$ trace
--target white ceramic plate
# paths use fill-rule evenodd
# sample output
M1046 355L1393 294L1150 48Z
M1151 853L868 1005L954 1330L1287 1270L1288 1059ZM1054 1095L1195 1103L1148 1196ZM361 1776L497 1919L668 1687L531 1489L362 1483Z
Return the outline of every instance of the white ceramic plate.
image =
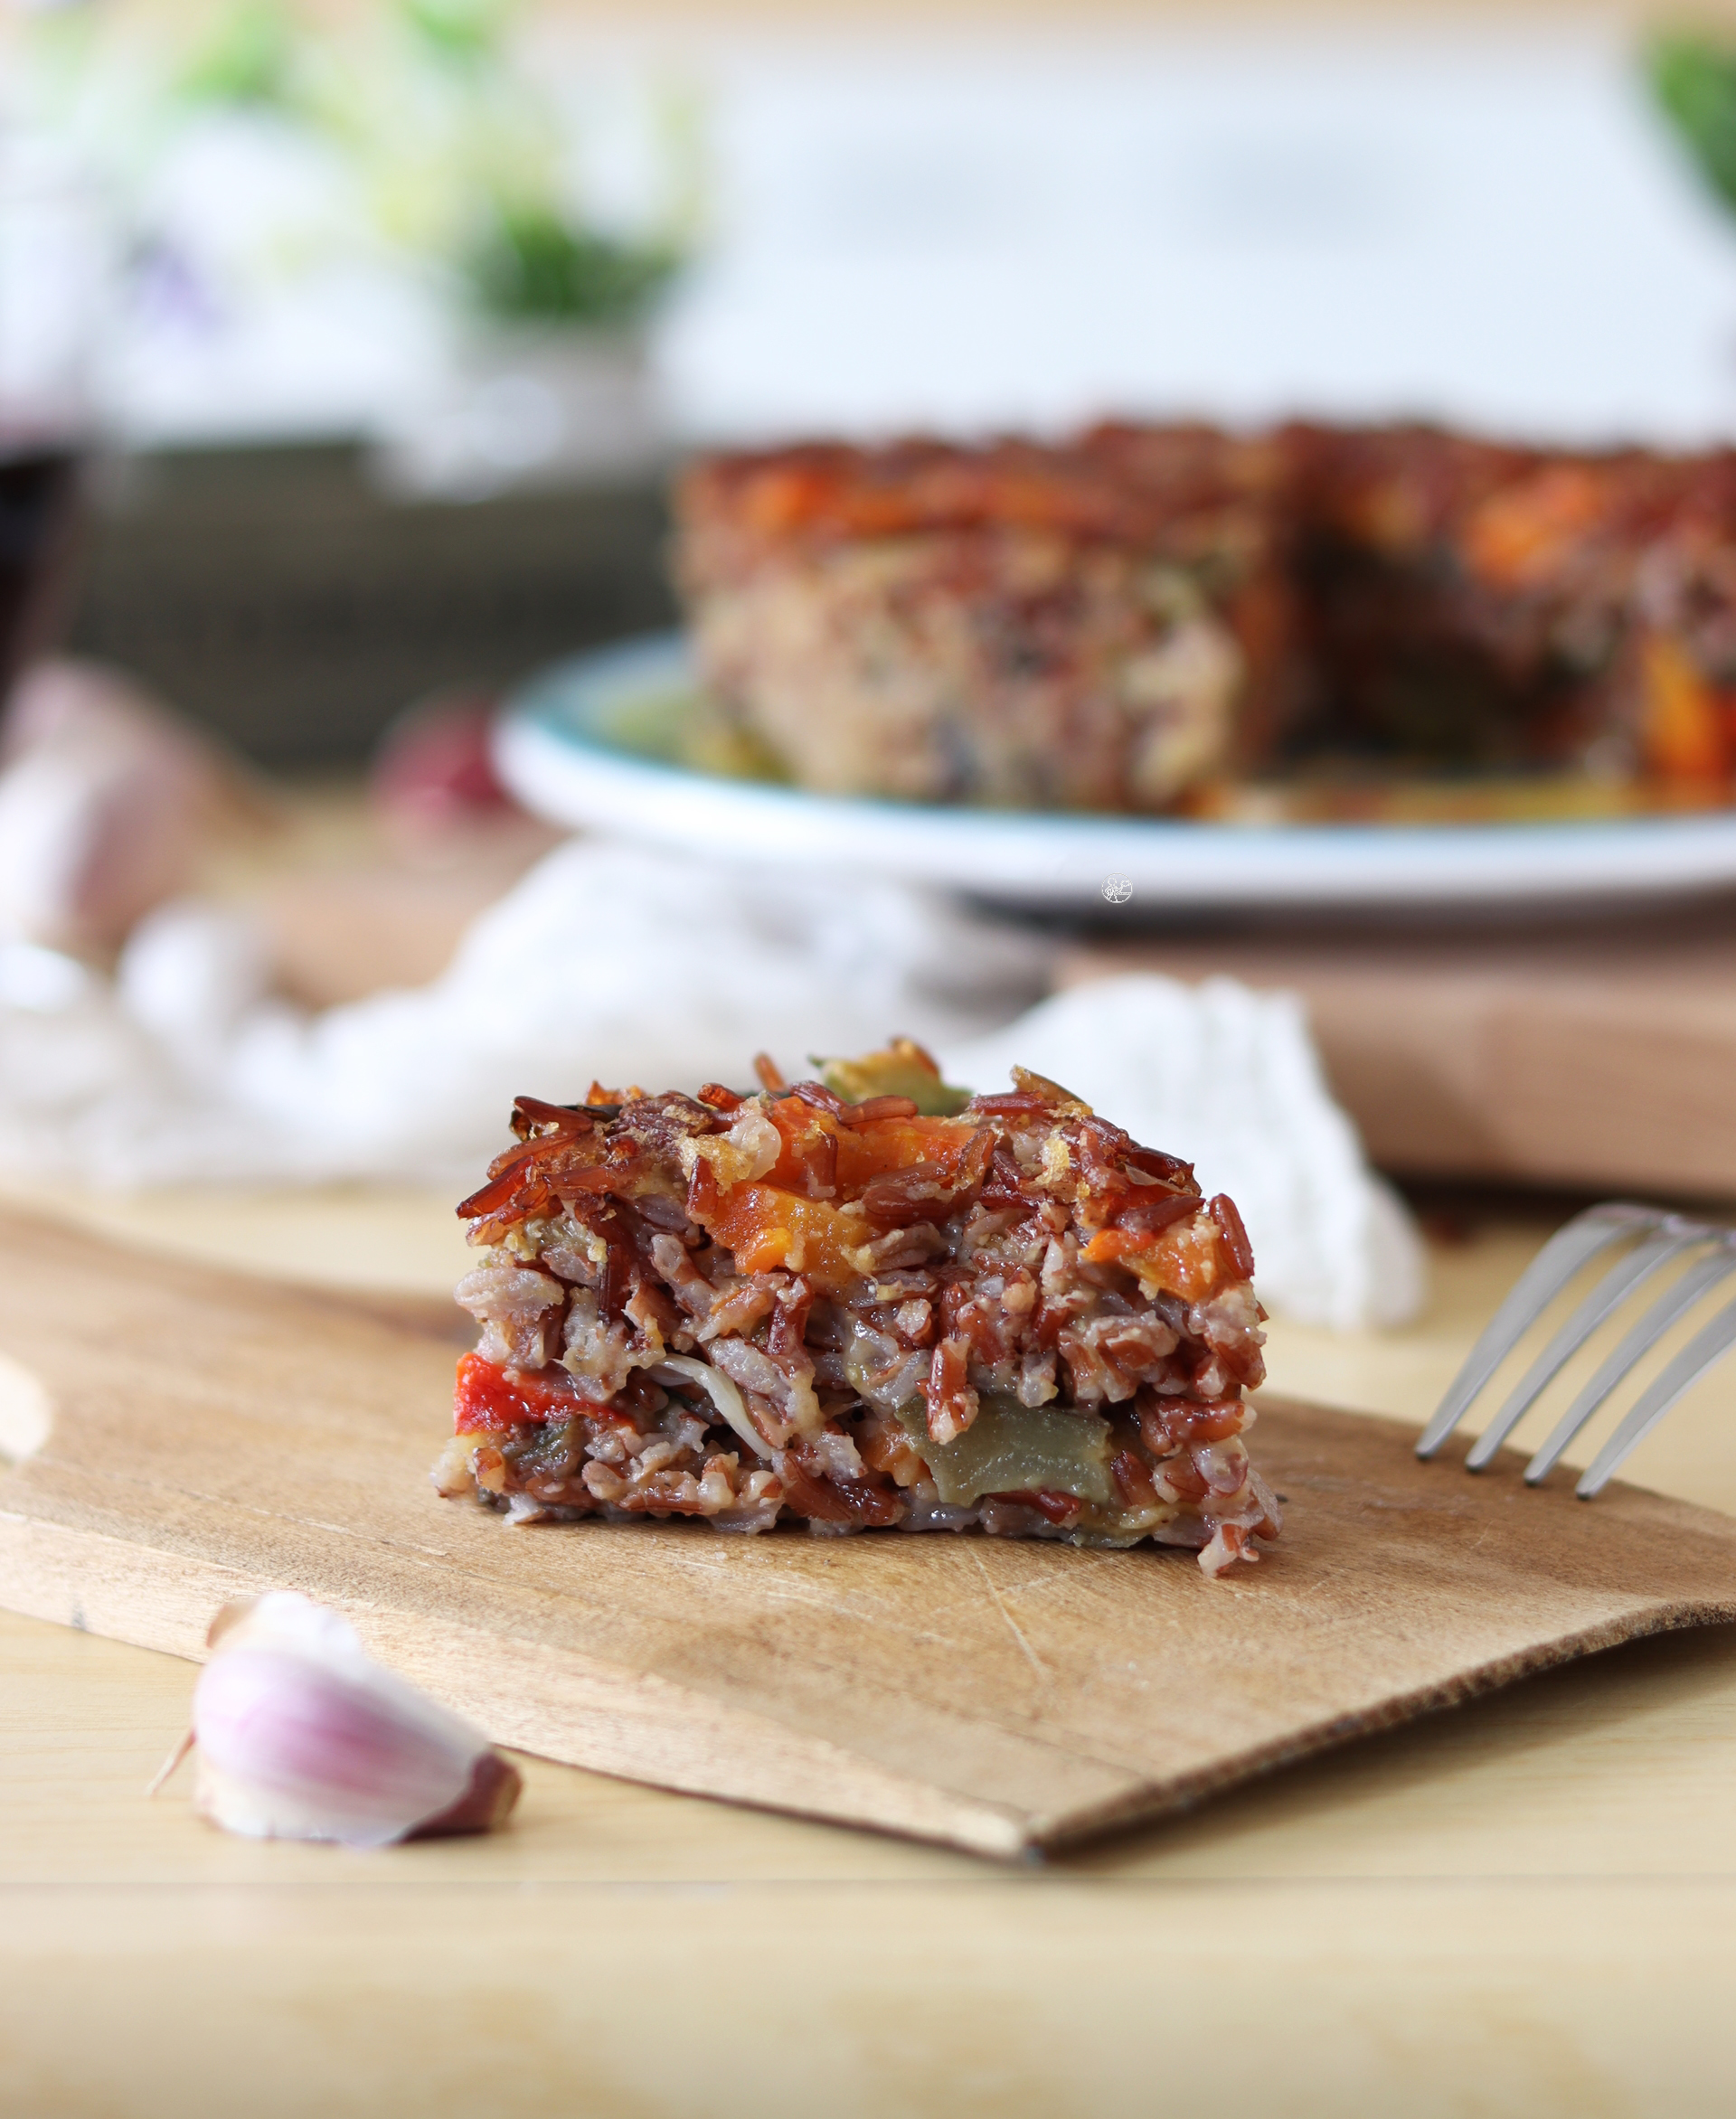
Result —
M607 829L673 844L806 866L843 866L963 890L982 898L1035 909L1102 912L1105 900L1137 911L1217 908L1477 909L1593 906L1736 889L1736 812L1608 821L1476 824L1250 824L973 809L836 797L691 769L676 762L679 723L694 701L692 674L679 636L659 636L577 656L531 680L512 700L495 731L495 762L508 787L533 811L565 825Z

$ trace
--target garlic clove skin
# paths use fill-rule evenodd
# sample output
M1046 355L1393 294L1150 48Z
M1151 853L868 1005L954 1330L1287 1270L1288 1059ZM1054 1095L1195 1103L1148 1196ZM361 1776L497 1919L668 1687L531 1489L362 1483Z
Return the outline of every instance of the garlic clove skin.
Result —
M476 1761L466 1792L452 1807L419 1825L412 1836L419 1838L458 1836L489 1832L505 1823L522 1791L522 1779L514 1766L491 1749Z
M193 1732L197 1749L196 1807L214 1823L245 1837L329 1841L361 1849L389 1844L416 1833L486 1831L505 1819L518 1796L520 1777L476 1728L369 1657L346 1620L294 1592L274 1592L245 1605L226 1606L212 1628L212 1654L195 1686Z

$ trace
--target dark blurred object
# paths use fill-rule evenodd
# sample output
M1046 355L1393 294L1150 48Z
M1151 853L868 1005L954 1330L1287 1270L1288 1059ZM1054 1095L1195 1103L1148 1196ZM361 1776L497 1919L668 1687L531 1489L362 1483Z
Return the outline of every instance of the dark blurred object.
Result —
M382 739L371 774L371 794L380 810L393 820L436 828L476 818L495 817L515 806L495 772L489 743L497 703L488 694L444 694L417 705L393 721Z
M79 482L77 457L71 447L21 438L9 448L0 437L0 701L26 662L41 648L52 628L66 585L65 569L72 549Z
M467 504L393 500L371 483L362 449L335 446L178 452L128 459L94 509L71 633L75 651L128 667L260 763L299 769L360 763L405 702L459 685L489 691L571 650L671 623L674 609L664 575L665 509L656 478L508 494Z
M63 627L80 521L84 466L94 426L92 363L105 311L108 261L96 195L74 159L28 131L11 107L13 53L9 47L0 69L0 708L22 669L52 643Z
M1690 149L1702 172L1727 204L1736 209L1736 42L1702 33L1684 32L1657 36L1646 52L1646 71L1655 94Z

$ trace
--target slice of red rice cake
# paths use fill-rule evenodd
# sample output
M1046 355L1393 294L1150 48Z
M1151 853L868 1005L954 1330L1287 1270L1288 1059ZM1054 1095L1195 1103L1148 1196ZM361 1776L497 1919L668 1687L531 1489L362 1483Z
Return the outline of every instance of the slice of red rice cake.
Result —
M1247 1457L1245 1391L1262 1380L1261 1333L1247 1234L1231 1200L1203 1197L1189 1163L1142 1146L1058 1085L1020 1069L1009 1092L973 1097L948 1088L921 1048L901 1041L866 1060L825 1063L822 1079L788 1086L768 1060L757 1094L707 1085L697 1097L594 1089L578 1107L518 1098L512 1123L518 1140L460 1209L481 1258L457 1290L483 1334L458 1367L455 1432L433 1474L442 1494L470 1495L514 1521L700 1517L719 1530L759 1532L788 1514L820 1535L872 1528L965 1530L1121 1547L1146 1540L1194 1549L1212 1575L1278 1534L1278 1505Z

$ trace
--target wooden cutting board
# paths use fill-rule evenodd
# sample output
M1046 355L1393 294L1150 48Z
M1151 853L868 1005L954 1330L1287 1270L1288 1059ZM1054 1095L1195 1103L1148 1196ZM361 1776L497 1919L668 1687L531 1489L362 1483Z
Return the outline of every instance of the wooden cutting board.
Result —
M374 1651L509 1744L620 1776L1013 1856L1178 1807L1282 1762L1632 1635L1736 1615L1736 1521L1619 1485L1589 1507L1561 1488L1524 1493L1514 1460L1478 1480L1455 1464L1419 1464L1399 1424L1286 1403L1263 1404L1252 1446L1288 1505L1284 1540L1262 1563L1210 1583L1184 1553L1098 1552L962 1536L724 1539L698 1525L509 1527L471 1504L439 1501L426 1472L447 1430L452 1361L469 1323L445 1306L314 1293L131 1253L55 1225L0 1215L0 1438L22 1462L0 1477L0 1605L194 1659L219 1604L272 1587L293 1587L345 1610Z

